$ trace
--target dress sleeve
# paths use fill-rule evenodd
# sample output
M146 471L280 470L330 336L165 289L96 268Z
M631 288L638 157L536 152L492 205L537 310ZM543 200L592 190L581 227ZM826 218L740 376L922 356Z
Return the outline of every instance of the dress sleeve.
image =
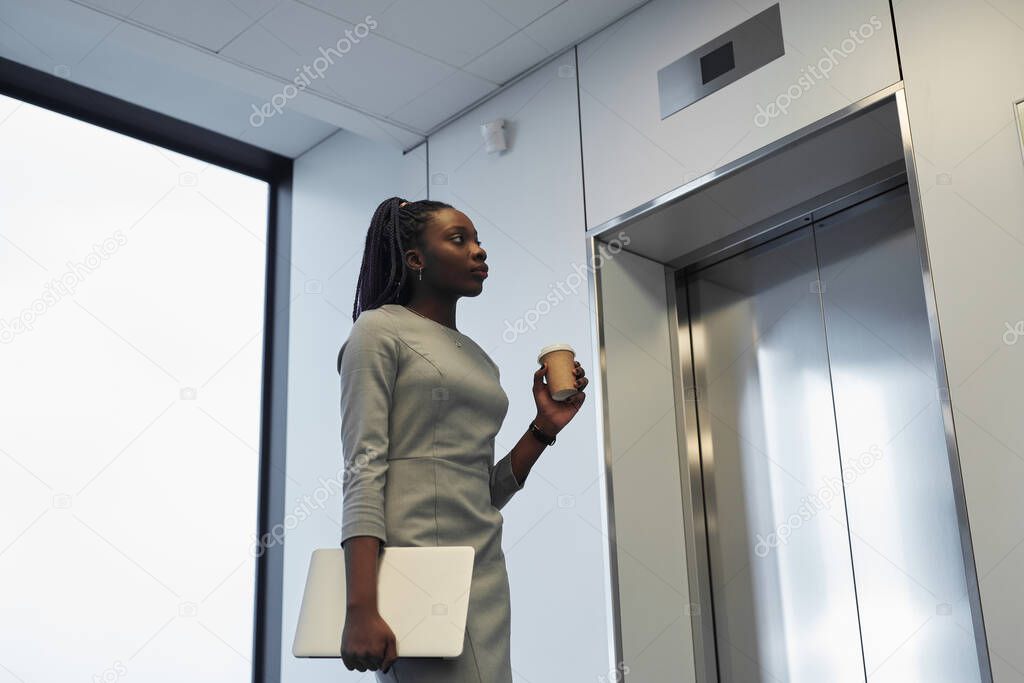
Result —
M492 505L499 510L519 491L523 488L525 481L521 483L517 480L512 470L511 453L507 453L500 461L489 466L490 493ZM500 383L500 370L495 362L485 352L485 356L494 369Z
M505 455L502 459L490 467L490 489L492 505L499 510L519 491L523 488L524 483L520 483L516 478L512 470L511 453Z
M377 310L370 309L360 314L339 354L341 426L341 437L344 465L342 487L343 497L341 546L349 537L365 535L374 536L387 543L384 509L384 493L387 477L389 446L389 419L398 366L399 341Z

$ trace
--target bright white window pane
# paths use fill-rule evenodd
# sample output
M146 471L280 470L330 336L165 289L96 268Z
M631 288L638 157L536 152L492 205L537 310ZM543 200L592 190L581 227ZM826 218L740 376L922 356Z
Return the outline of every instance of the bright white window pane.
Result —
M268 185L264 182L8 98L0 97L0 500L0 681L247 682L251 679L261 371Z

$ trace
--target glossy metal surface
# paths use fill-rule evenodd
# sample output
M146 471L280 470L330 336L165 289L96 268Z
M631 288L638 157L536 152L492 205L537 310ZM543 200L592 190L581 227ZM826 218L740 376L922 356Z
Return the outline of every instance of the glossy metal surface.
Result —
M780 57L785 53L779 4L776 3L659 70L657 74L661 120L671 115ZM718 76L705 81L704 60L713 58L723 50L733 65Z
M912 680L958 683L981 681L942 414L942 396L937 381L911 204L906 185L814 224L822 288L822 302L856 576L866 664L871 682L884 683Z
M688 286L698 397L698 415L709 528L712 594L721 681L743 683L778 681L864 681L855 589L845 518L839 453L834 424L826 347L822 327L813 236L807 226L691 275Z
M1021 147L1022 156L1024 156L1024 100L1021 100L1014 103L1014 115L1017 122L1018 130L1018 137Z
M689 196L808 137L894 99L898 107L905 166L914 221L938 389L940 393L943 422L963 566L981 680L990 683L992 679L958 453L930 269L905 94L901 82L869 96L829 116L662 195L588 231L588 265L593 268L593 253L599 236L638 220L673 202ZM687 472L682 496L691 509L686 512L692 532L687 531L686 548L690 571L690 594L701 602L693 608L703 619L693 615L697 669L697 682L717 683L713 619L714 605L710 590L708 546L699 542L702 534L713 534L717 528L713 514L703 515L707 499L700 472L702 453L696 439L696 403L681 410L678 422L684 429L685 438L680 438L680 467ZM622 661L623 654L617 570L610 437L607 427L608 409L600 269L590 280L592 330L600 371L598 375L602 407L599 416L602 436L601 447L606 470L603 481L609 541L610 641L612 664ZM678 378L693 377L691 364L700 362L686 313L685 295L676 300L678 339L672 350L680 361ZM815 207L809 207L756 231L765 240L797 228L804 215L813 220ZM714 256L705 253L703 266L727 253L733 254L751 245L738 235L733 245L716 245ZM689 271L695 264L673 263L681 271ZM859 199L878 192L856 190ZM884 183L892 183L891 172L884 172ZM707 454L709 463L714 457L710 447ZM675 275L669 274L667 281L676 283ZM852 196L845 189L838 196ZM818 207L818 218L826 213Z
M796 229L791 221L783 235L688 275L680 295L690 298L688 334L697 384L699 445L686 444L689 455L698 452L704 487L711 589L721 681L813 680L930 681L957 683L991 680L955 446L940 346L937 350L929 278L922 278L922 249L908 185L904 184ZM890 179L864 193L892 184Z
M586 237L597 237L640 219L666 205L702 190L742 169L759 162L793 145L843 122L847 119L883 105L898 91L902 91L903 86L900 82L870 95L771 143L684 184L586 231Z
M679 454L689 594L691 598L690 613L693 642L696 681L703 683L717 683L718 677L714 625L714 612L711 591L706 512L702 456L698 436L700 426L697 417L697 388L693 381L694 373L693 344L687 298L679 295L674 273L666 270L666 290L669 309L669 329L678 331L670 340L672 356L678 359L681 381L674 382L675 401L679 408L676 412L676 434L680 447Z
M609 671L620 671L624 655L621 626L620 589L618 570L618 552L616 536L611 437L608 424L609 406L607 387L607 367L605 351L605 331L601 321L603 317L602 270L595 266L600 255L598 240L588 240L587 268L594 275L590 278L588 291L590 299L592 346L597 352L596 390L601 399L601 409L597 415L600 436L599 445L600 455L604 465L604 476L600 477L601 498L604 503L607 545L606 562L606 575L609 581L606 608L609 643Z
M870 198L907 182L905 168L903 162L895 162L795 206L779 214L738 231L726 238L709 243L674 260L669 264L681 266L678 272L680 280L685 273L695 271L775 238L780 235Z

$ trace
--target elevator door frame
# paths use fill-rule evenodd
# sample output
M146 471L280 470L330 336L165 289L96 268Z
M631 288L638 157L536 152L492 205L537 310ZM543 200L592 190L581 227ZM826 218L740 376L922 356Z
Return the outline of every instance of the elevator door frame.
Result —
M597 415L601 436L598 445L604 470L602 481L607 541L607 563L609 664L616 673L626 662L621 603L622 585L619 569L620 545L617 531L611 431L614 419L606 389L608 382L603 271L598 260L604 257L599 246L610 239L619 240L634 222L643 221L673 204L688 200L746 169L849 120L893 101L896 105L900 138L903 150L898 172L906 174L921 262L921 268L938 385L946 392L942 404L942 413L974 627L981 662L982 680L991 682L992 676L957 447L933 287L904 83L898 81L750 153L694 179L585 232L591 306L591 340L597 355L595 378L601 405ZM692 366L689 338L680 327L676 298L675 273L715 251L706 247L701 254L692 253L661 261L665 272L666 314L674 402L685 409L676 411L677 460L681 482L684 544L694 662L694 679L701 683L718 683L714 637L708 639L701 610L710 615L707 573L706 539L701 543L703 524L703 500L699 477L692 477L689 440L696 440L696 433L685 428L696 420L686 414L695 413L692 382L684 388L684 369ZM756 238L757 226L730 235L730 243L716 248L725 251L738 241ZM700 559L695 555L695 546L706 549ZM887 177L881 168L875 183ZM681 674L681 680L691 680L689 672ZM800 212L796 206L786 219ZM695 510L701 524L694 525Z
M803 205L735 233L724 243L716 242L686 257L687 264L666 274L668 304L678 336L673 341L673 362L677 364L673 377L676 399L682 410L676 410L687 562L697 683L720 683L713 593L710 579L709 528L716 521L708 514L715 501L707 499L704 486L705 457L714 468L714 454L707 449L702 431L701 413L696 370L707 365L695 349L685 288L688 275L856 205L873 200L894 189L907 185L914 219L938 387L940 391L946 447L950 468L968 592L982 681L992 682L992 677L961 471L931 277L912 164L899 163L879 170L814 200L811 208ZM901 98L897 98L903 127L906 120ZM904 144L909 155L909 131L903 130Z

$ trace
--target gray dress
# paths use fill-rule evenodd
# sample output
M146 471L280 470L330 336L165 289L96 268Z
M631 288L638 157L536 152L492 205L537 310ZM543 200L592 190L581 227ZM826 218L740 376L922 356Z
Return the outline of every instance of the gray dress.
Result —
M340 352L342 443L346 469L343 485L342 545L351 536L372 535L393 546L471 545L476 549L463 653L454 659L400 657L387 674L376 672L377 680L401 683L511 683L510 642L510 588L501 544L503 517L499 511L523 485L514 477L508 453L495 464L495 438L508 410L508 399L500 384L498 367L484 350L466 336L395 303L361 312Z

